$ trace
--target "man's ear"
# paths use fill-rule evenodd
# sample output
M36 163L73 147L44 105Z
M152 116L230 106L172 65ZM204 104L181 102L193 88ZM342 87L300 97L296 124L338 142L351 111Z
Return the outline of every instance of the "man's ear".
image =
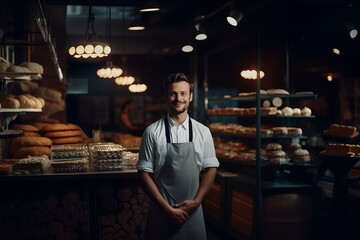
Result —
M191 92L190 95L190 102L192 102L193 98L193 92Z

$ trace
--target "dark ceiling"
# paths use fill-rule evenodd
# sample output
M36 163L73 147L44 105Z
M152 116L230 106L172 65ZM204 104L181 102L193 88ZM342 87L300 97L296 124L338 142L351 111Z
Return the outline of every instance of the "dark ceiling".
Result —
M359 3L342 0L295 0L291 1L277 0L158 0L161 10L158 12L141 14L147 28L143 31L129 31L125 29L131 20L139 16L138 8L145 0L138 1L110 0L39 0L49 21L53 35L56 40L56 46L60 59L72 43L85 39L85 33L88 8L91 3L95 18L94 28L99 39L110 40L114 55L136 55L140 56L157 55L171 56L182 54L180 49L183 43L193 38L194 28L194 21L197 16L204 16L202 24L206 30L209 38L204 41L197 41L195 45L198 52L209 55L221 54L239 59L254 62L253 56L257 49L256 40L260 36L264 61L283 61L283 53L279 45L289 50L292 55L296 57L296 67L302 68L304 72L329 71L333 68L348 72L357 71L360 52L359 36L355 39L351 39L347 33L347 29L350 23L356 26L360 26ZM227 24L225 18L231 7L239 8L245 16L236 28ZM20 4L29 1L6 1L10 3L0 13L18 15L18 10L6 11L13 4L18 8L27 8ZM341 55L335 58L331 51L335 46L341 50ZM111 25L106 11L111 5ZM2 28L10 31L15 29L8 28L9 23ZM65 60L71 60L65 53ZM12 19L16 21L17 16Z

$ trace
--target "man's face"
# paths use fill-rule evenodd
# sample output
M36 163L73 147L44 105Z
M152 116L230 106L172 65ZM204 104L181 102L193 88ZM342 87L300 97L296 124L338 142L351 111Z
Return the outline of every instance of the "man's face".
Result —
M181 114L188 110L189 104L192 100L192 93L190 93L190 84L185 81L180 81L182 82L176 82L169 85L167 95L167 101L169 105L170 113L177 114Z

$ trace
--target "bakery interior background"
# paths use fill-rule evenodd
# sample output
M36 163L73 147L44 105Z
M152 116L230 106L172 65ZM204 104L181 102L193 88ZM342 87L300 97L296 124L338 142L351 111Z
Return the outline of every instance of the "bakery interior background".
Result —
M349 34L350 27L360 27L359 3L339 0L290 1L272 0L229 0L182 0L158 0L160 11L139 14L138 8L147 1L110 1L83 0L71 1L50 0L42 1L8 1L0 10L0 27L4 33L1 39L3 45L9 42L22 39L31 44L16 43L16 57L18 61L29 60L41 63L46 71L40 83L61 90L66 98L66 119L71 122L81 122L78 112L85 97L101 98L105 96L109 116L99 122L110 127L115 123L116 113L111 113L116 107L114 98L141 98L145 103L148 95L157 104L162 100L162 79L170 72L188 72L197 82L198 94L195 104L199 120L203 107L203 88L204 78L209 84L209 88L214 96L256 91L256 82L244 79L240 76L241 70L255 68L260 55L261 70L265 71L265 76L261 81L261 89L288 87L290 91L311 91L320 95L317 104L311 106L318 117L325 122L348 122L358 124L358 109L359 52L359 36L351 38ZM89 6L91 4L95 18L94 28L98 39L110 42L112 48L111 59L114 64L123 67L139 81L147 84L148 88L144 94L130 94L126 87L118 86L108 79L101 79L96 76L96 70L106 64L106 59L99 61L74 60L68 53L69 46L75 42L85 40L85 35ZM41 5L51 30L58 59L64 78L60 82L47 46L39 40L41 35L34 21L34 6ZM202 27L206 29L208 38L202 42L193 40L195 20L203 15ZM225 20L226 16L233 7L242 11L243 17L237 27L230 26ZM142 31L128 31L127 27L136 17L141 17L147 28ZM193 41L194 51L190 53L181 52L181 45L189 39ZM111 21L110 25L108 10L111 5ZM339 50L340 54L333 53L334 48Z

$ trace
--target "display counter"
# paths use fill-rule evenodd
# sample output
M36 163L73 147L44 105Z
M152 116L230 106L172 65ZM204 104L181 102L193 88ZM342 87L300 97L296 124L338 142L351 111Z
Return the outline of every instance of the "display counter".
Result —
M317 208L319 197L319 189L312 184L290 181L282 176L278 176L271 181L261 180L262 197L261 195L262 208L260 226L256 226L256 230L260 230L261 239L310 239L316 235L316 218L318 217ZM229 174L219 171L218 175L214 184L204 202L204 211L208 224L210 224L214 234L226 236L231 239L254 239L255 223L254 215L256 200L256 181L255 177L243 173ZM216 214L217 207L221 209L219 212L224 214Z
M138 186L135 169L130 170L75 173L63 173L26 176L0 176L0 184L2 191L0 199L0 235L2 239L123 239L141 239L144 233L146 216L148 209L148 199Z

